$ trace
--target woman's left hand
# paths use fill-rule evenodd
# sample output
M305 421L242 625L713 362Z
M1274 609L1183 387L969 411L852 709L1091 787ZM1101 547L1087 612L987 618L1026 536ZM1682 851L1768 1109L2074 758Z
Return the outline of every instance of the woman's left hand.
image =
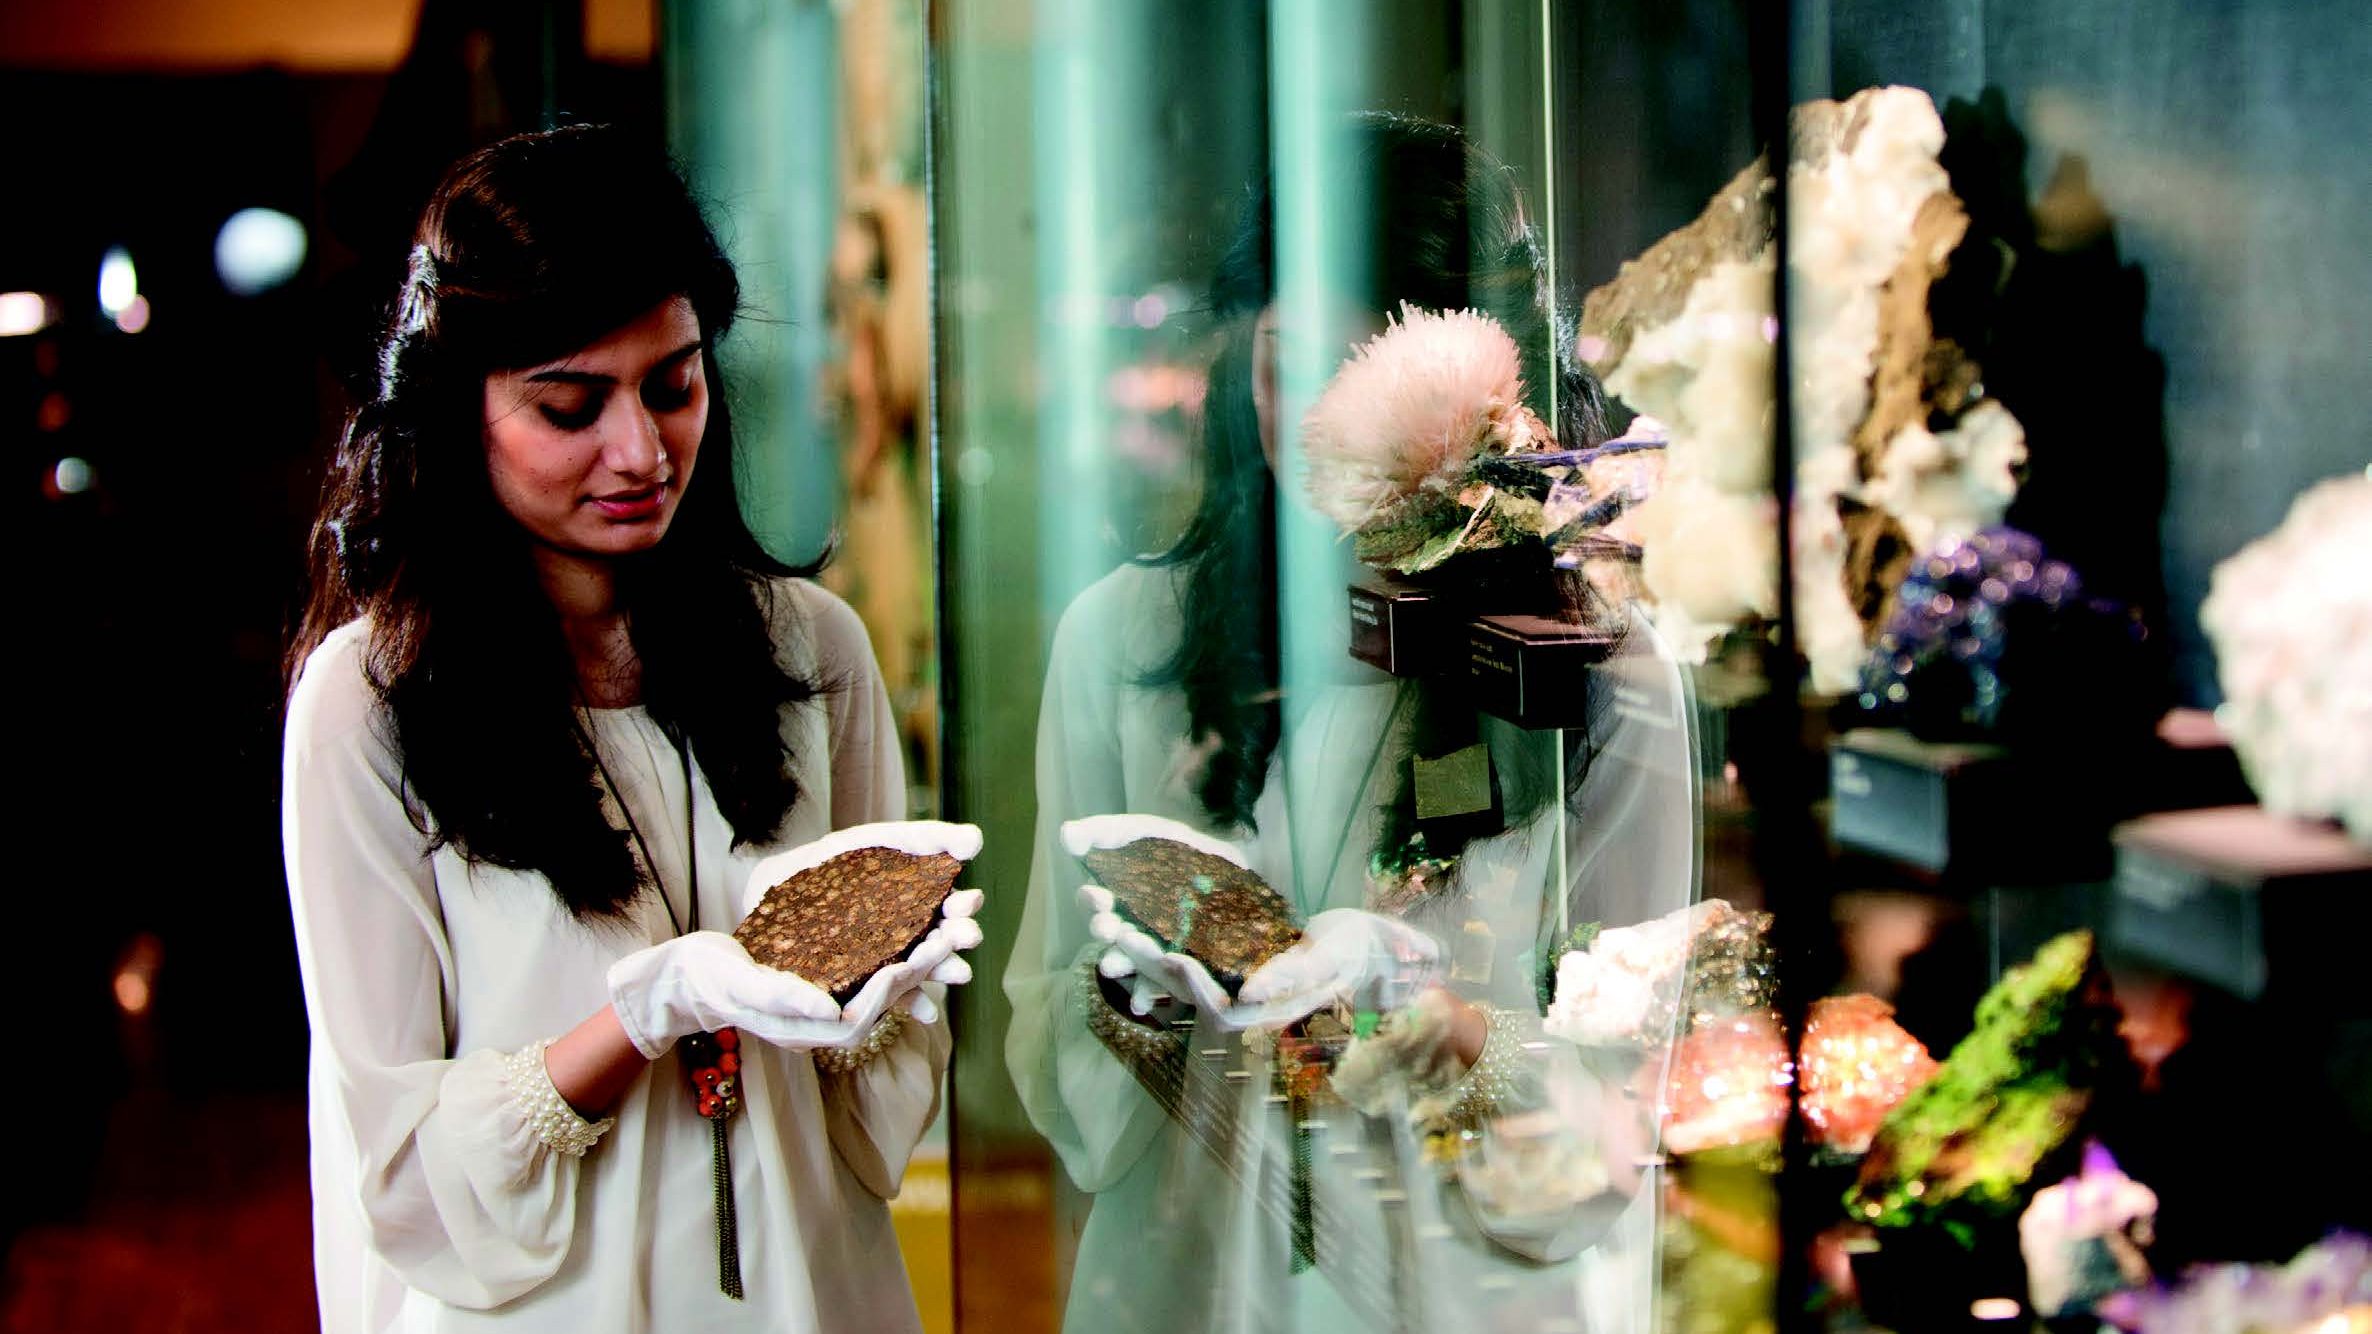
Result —
M977 947L984 937L975 917L984 897L982 890L960 890L943 901L939 922L906 958L878 969L841 1011L847 1039L830 1045L850 1048L863 1040L875 1023L893 1007L902 1008L922 1023L936 1022L940 1010L922 984L927 981L956 986L971 981L974 972L960 952Z
M1360 1009L1396 1010L1439 979L1441 949L1429 935L1395 919L1356 909L1336 909L1318 914L1306 926L1301 940L1251 973L1237 991L1237 1026L1283 1026L1339 1001Z

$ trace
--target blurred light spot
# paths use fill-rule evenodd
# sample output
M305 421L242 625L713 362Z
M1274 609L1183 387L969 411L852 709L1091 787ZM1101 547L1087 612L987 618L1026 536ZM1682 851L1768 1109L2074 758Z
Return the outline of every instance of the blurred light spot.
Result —
M1206 377L1200 372L1189 368L1164 364L1139 364L1119 367L1108 376L1106 382L1107 397L1116 405L1133 412L1152 414L1186 409L1199 404L1204 394Z
M128 334L139 334L148 326L151 316L151 306L145 295L136 295L121 313L116 314L115 322L118 328Z
M224 287L239 296L253 296L288 282L300 270L307 251L307 233L302 223L290 215L266 208L247 208L233 214L220 229L215 244L215 264Z
M71 403L64 393L53 390L43 396L36 410L36 422L38 429L44 432L55 432L63 429L70 421L72 416Z
M956 469L959 480L966 486L977 487L986 485L995 473L995 461L993 455L985 448L975 445L960 451L956 461Z
M1162 324L1168 313L1168 303L1160 293L1156 292L1140 297L1134 304L1133 313L1135 322L1140 328L1153 329Z
M70 456L59 460L53 470L53 482L58 492L67 495L80 494L89 490L95 479L94 471L86 459Z
M138 283L136 269L129 251L120 245L108 249L102 257L98 277L98 299L101 309L111 318L120 316L138 296Z
M162 958L161 941L152 933L141 933L129 943L119 961L113 980L113 991L118 1004L126 1015L138 1016L150 1011L154 1001L156 977Z
M1595 363L1602 360L1606 355L1610 346L1607 340L1599 336L1585 335L1579 339L1578 348L1581 358L1586 362Z
M1989 1321L2016 1320L2022 1313L2021 1304L2014 1299L2005 1297L1987 1297L1972 1302L1970 1312L1974 1319Z
M41 293L23 291L0 293L0 336L15 336L35 333L55 322L58 315L57 306Z

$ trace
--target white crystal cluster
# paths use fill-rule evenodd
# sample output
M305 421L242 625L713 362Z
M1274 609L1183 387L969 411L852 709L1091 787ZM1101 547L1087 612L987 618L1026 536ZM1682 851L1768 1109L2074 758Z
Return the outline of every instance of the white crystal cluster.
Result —
M2018 1221L2021 1251L2028 1268L2030 1297L2035 1310L2048 1318L2079 1310L2111 1291L2148 1281L2149 1271L2137 1246L2147 1243L2160 1202L2151 1188L2126 1176L2096 1144L2089 1147L2081 1173L2038 1191Z
M1877 475L1865 483L1851 442L1869 408L1883 287L1908 255L1919 210L1950 184L1937 159L1945 131L1930 99L1915 88L1885 88L1862 94L1863 124L1848 150L1790 165L1792 348L1796 468L1793 531L1798 627L1816 689L1841 692L1853 685L1865 650L1863 628L1844 587L1846 540L1838 502L1849 499L1888 510L1921 548L1998 521L2014 489L2010 469L2024 457L2023 431L1999 405L1982 405L1941 437L1914 423L1885 445ZM1777 605L1776 507L1769 474L1773 441L1771 251L1746 261L1722 261L1700 276L1673 320L1638 332L1604 384L1629 406L1665 420L1672 435L1664 489L1639 510L1644 582L1655 598L1658 627L1698 660L1711 641L1748 616L1772 617Z
M1584 1046L1623 1046L1644 1043L1651 1034L1669 1036L1672 1017L1681 1001L1694 939L1705 926L1732 911L1724 900L1707 900L1633 926L1606 928L1592 940L1589 949L1569 951L1559 959L1554 995L1542 1026L1546 1033Z
M2217 714L2265 808L2294 816L2339 819L2355 840L2372 843L2372 472L2320 482L2300 496L2279 528L2217 565L2200 617L2215 652L2225 702Z

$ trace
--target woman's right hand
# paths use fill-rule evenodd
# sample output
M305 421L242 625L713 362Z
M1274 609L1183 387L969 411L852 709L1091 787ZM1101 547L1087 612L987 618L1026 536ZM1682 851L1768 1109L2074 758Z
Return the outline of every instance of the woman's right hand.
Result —
M1140 1017L1149 1014L1155 1001L1164 995L1190 1003L1214 1026L1227 1028L1233 1001L1202 962L1183 952L1166 950L1157 940L1119 915L1112 892L1091 882L1079 890L1081 908L1088 916L1090 933L1103 948L1097 967L1103 977L1127 985L1133 1011Z
M732 1026L755 1038L790 1049L848 1045L864 1037L864 1028L852 1023L832 996L798 975L757 964L734 937L719 931L698 931L637 951L612 965L607 976L612 1006L629 1040L645 1058L655 1060L682 1037Z

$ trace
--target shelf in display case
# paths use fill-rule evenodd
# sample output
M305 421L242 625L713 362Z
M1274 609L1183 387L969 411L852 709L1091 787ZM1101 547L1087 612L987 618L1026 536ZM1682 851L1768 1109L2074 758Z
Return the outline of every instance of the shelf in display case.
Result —
M2372 849L2351 841L2334 826L2281 816L2252 805L2150 814L2115 829L2116 868L2105 933L2110 949L2254 1001L2276 988L2298 999L2326 991L2361 1010L2361 987L2338 984L2359 968L2365 932L2372 922Z

